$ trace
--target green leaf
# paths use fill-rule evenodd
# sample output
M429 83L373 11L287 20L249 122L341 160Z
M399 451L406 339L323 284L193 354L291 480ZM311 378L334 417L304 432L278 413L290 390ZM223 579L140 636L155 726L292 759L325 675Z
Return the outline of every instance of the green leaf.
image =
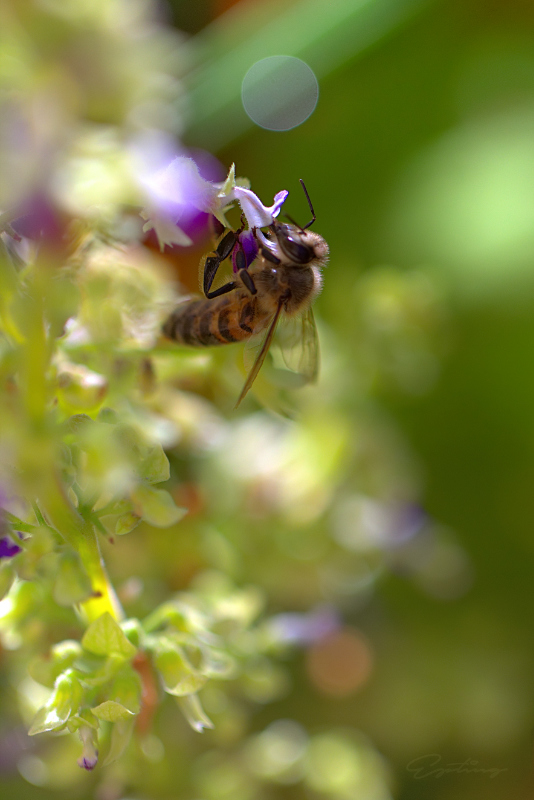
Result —
M133 657L137 651L135 647L130 643L118 624L111 616L109 612L105 612L90 625L87 630L82 639L82 645L85 649L94 654L104 656L114 655L119 656L125 659L129 659Z
M60 716L56 709L45 706L39 710L35 716L28 732L28 736L32 736L41 733L59 729L67 723L69 717L68 713L65 717Z
M0 600L6 596L10 589L16 576L13 567L9 564L4 564L0 569Z
M27 523L23 521L19 518L12 514L4 510L3 513L9 523L13 529L18 530L23 532L27 532L31 533L35 530L37 526Z
M35 618L36 613L42 603L42 597L43 593L42 586L33 581L18 580L12 587L9 598L11 607L4 617L4 621L12 625L16 625L22 622L28 618Z
M29 731L29 736L48 731L57 730L64 727L70 717L78 712L83 699L83 688L72 670L68 670L57 678L52 695L45 706L37 712Z
M176 698L183 714L190 726L197 732L202 733L205 728L213 728L214 726L212 722L205 713L202 707L198 696L193 694L185 697L178 697Z
M122 623L122 629L128 639L137 649L141 647L144 635L144 630L139 620L135 618L131 618Z
M170 476L170 467L168 459L160 443L156 443L149 448L140 466L139 471L140 476L145 479L148 483L153 484L163 482L169 480Z
M167 601L159 606L144 620L143 625L144 631L151 632L166 625L173 625L176 629L184 631L188 630L186 617L183 611L178 609L175 601Z
M99 731L100 724L99 720L94 716L89 708L85 707L79 711L79 713L71 717L67 725L69 731L73 732L78 730L82 727L90 726L96 731Z
M18 565L18 574L21 579L33 582L36 580L40 570L46 563L44 556L53 555L53 561L55 557L54 551L55 547L54 535L48 527L41 526L34 528L32 535L24 542L25 548Z
M117 520L115 526L115 535L120 536L124 535L130 532L141 522L141 518L132 512L121 515Z
M114 436L137 475L149 483L158 483L168 480L170 476L170 468L168 459L160 443L147 440L146 435L135 426L127 424L117 424L113 432Z
M131 493L131 498L135 513L144 519L150 524L156 527L167 527L176 523L182 519L187 512L187 509L177 507L169 493L164 490L157 490L145 484L139 484Z
M209 677L215 677L221 679L230 679L235 677L237 665L235 659L225 651L211 647L201 647L203 659L202 672Z
M195 693L206 683L207 677L196 670L188 660L179 646L166 643L159 646L154 659L155 665L159 672L166 692L176 696L183 696Z
M95 668L93 664L89 672L84 674L84 683L92 687L104 686L114 680L118 673L123 669L125 662L124 655L120 655L115 653L107 656L103 662L101 662L101 666Z
M120 417L115 410L107 406L102 408L99 412L97 417L98 421L108 424L116 425Z
M98 719L109 722L116 722L125 720L135 716L134 712L130 710L120 703L112 700L107 700L96 706L91 708L92 712Z
M70 416L65 425L68 431L72 433L78 433L85 430L90 427L94 425L94 421L86 414L84 413L75 414Z
M129 665L116 676L109 693L111 699L122 705L134 714L138 714L140 710L142 689L141 678L134 668Z
M42 656L35 659L28 667L28 671L33 680L45 686L53 687L55 681L62 672L69 668L82 653L82 649L79 642L72 640L66 640L53 646L46 658Z
M82 364L64 363L57 377L56 395L60 406L68 413L76 412L93 411L101 405L108 391L108 383L104 376L92 371Z
M107 756L103 763L105 765L109 764L116 760L121 756L131 739L134 727L134 719L130 719L119 721L113 725L111 730L110 745L109 751Z
M81 602L91 596L92 592L91 582L85 570L78 554L73 551L68 551L61 555L53 589L53 596L56 603L63 606L70 606Z
M67 487L71 488L77 477L77 470L73 460L71 448L64 444L63 444L59 453L58 466L60 470L62 483Z

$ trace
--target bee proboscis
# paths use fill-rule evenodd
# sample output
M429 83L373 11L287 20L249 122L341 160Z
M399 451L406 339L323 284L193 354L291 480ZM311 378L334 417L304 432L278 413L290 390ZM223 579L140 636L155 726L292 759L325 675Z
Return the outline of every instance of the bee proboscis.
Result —
M282 345L282 354L288 366L302 376L304 382L311 382L317 378L319 355L318 338L311 305L322 288L321 269L326 265L329 250L326 241L318 234L308 230L315 220L315 214L306 189L301 180L313 217L305 227L274 221L258 241L260 247L258 257L248 268L237 260L239 269L233 280L212 292L211 286L220 263L230 255L242 230L229 232L221 240L213 255L207 258L204 267L204 298L186 300L176 308L163 325L163 335L179 343L200 347L226 344L249 340L252 352L258 351L235 407L240 404L252 385L259 372L271 345L280 319L297 325L292 334L286 337L287 346ZM298 351L295 359L295 343Z

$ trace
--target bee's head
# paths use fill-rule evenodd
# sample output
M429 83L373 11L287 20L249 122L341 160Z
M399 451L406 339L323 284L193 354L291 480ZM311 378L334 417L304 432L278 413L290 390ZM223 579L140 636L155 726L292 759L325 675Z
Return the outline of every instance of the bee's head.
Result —
M325 241L320 235L297 226L274 222L270 229L270 236L272 243L276 242L276 253L280 260L294 266L307 266L312 262L317 261L325 263L328 255L328 246Z
M278 246L279 256L281 260L296 265L308 265L315 257L315 253L314 249L307 241L309 235L307 231L299 229L297 226L275 222L271 227L272 235L272 240L276 242Z

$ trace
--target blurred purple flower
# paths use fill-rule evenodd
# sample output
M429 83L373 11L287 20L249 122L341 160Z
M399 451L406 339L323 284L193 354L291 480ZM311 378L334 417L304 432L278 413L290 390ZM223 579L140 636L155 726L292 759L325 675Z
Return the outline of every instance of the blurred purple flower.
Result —
M11 222L11 226L17 235L33 240L45 240L52 243L59 243L63 238L65 226L57 211L53 206L48 198L41 194L38 194L27 200L21 210L21 215Z
M393 543L402 543L412 538L422 530L428 520L428 516L422 507L414 503L399 507L397 514L396 525L391 534L391 539Z
M1 486L0 488L0 559L11 558L21 552L22 548L17 544L16 544L8 533L8 526L5 513L5 507L8 502L7 496ZM17 534L21 539L23 535L17 531Z
M11 558L21 552L22 548L18 545L8 536L4 536L0 538L0 559Z
M334 513L333 530L335 539L343 546L350 550L361 551L378 548L385 549L395 549L415 537L425 526L427 517L423 509L415 503L394 501L387 502L358 494L347 496L339 505Z
M278 642L306 645L319 641L336 631L342 626L335 610L327 607L322 607L306 614L294 613L288 613L280 614L271 619L270 626L275 637Z

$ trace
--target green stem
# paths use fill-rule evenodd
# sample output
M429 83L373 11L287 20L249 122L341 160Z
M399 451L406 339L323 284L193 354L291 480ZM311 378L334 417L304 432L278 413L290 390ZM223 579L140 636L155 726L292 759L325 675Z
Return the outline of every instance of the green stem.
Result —
M89 623L107 611L117 620L124 619L124 613L107 574L101 553L96 530L92 524L81 516L70 502L58 479L49 482L45 495L39 498L39 505L43 508L49 521L67 543L77 551L88 574L94 591L94 596L80 604L80 611L85 621Z
M71 501L53 465L58 463L57 450L57 431L48 410L52 393L50 371L53 343L49 337L45 311L54 265L44 261L34 265L28 293L28 313L25 319L25 341L21 348L21 361L20 380L22 401L28 424L28 446L21 448L20 468L36 496L34 511L38 522L48 521L68 544L77 551L88 574L94 591L94 596L79 605L79 609L85 621L89 623L107 611L117 620L125 616L107 575L94 525L81 514Z

